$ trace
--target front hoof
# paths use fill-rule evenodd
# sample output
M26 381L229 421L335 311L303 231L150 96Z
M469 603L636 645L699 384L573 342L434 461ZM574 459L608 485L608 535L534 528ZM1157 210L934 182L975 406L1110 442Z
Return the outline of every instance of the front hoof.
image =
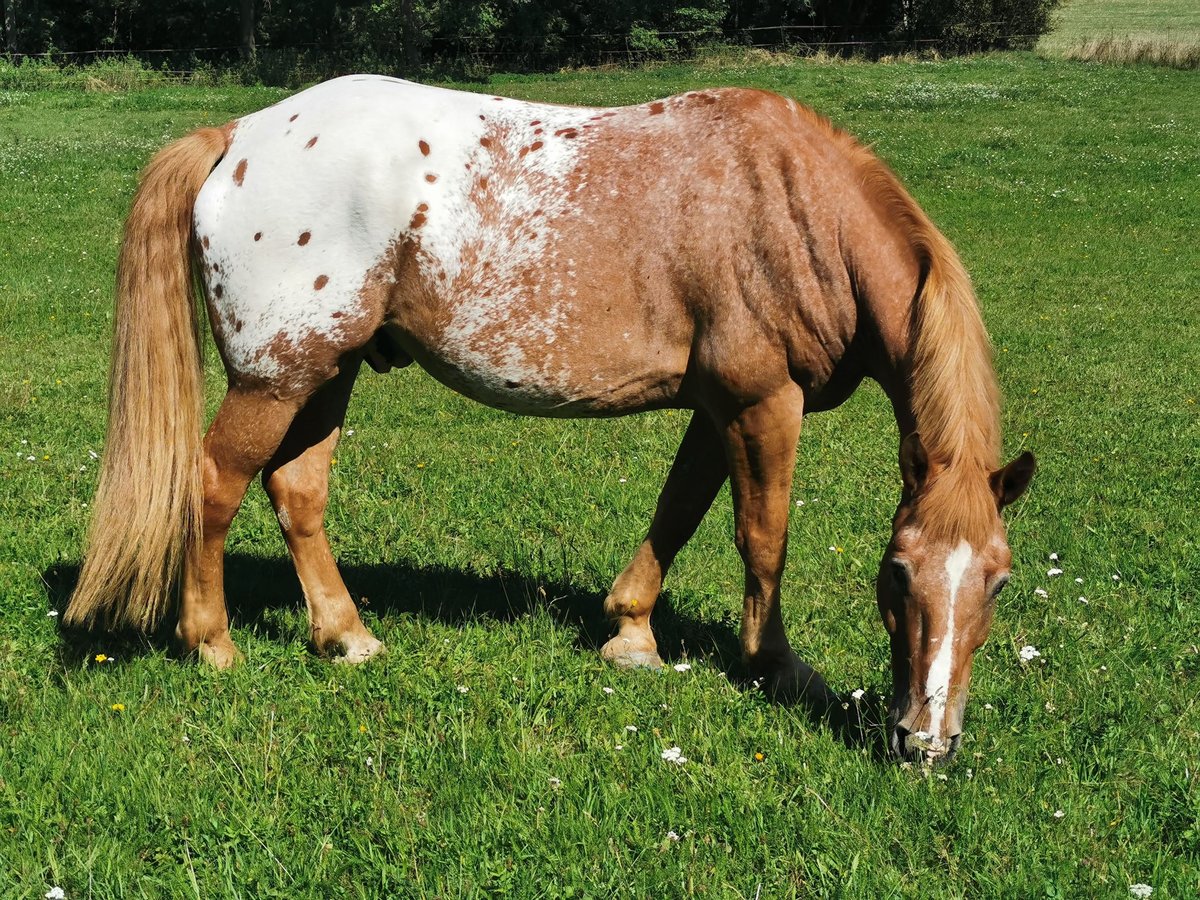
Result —
M815 708L824 709L830 707L837 700L820 674L792 652L782 660L767 669L760 681L763 690L774 700L784 703L793 703L799 701Z
M228 637L220 640L202 641L196 650L197 655L201 662L217 670L223 671L233 668L244 660L244 656Z
M664 663L654 646L648 648L642 643L618 635L606 643L601 650L601 656L618 667L623 669L640 668L662 668Z
M386 648L384 644L373 636L368 634L340 642L340 653L332 657L332 661L337 664L356 665L363 663L384 652Z

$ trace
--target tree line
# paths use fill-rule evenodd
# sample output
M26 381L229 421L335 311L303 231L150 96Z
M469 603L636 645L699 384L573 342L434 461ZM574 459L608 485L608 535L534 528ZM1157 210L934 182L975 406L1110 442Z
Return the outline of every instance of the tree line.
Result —
M710 44L810 45L896 52L906 47L934 46L943 52L1027 47L1048 28L1050 14L1060 0L2 0L4 49L12 57L45 54L68 62L104 54L130 54L156 65L180 67L199 61L215 65L251 64L265 57L323 61L330 66L355 66L414 73L451 61L476 58L515 72L591 63L609 53L648 57L691 52Z

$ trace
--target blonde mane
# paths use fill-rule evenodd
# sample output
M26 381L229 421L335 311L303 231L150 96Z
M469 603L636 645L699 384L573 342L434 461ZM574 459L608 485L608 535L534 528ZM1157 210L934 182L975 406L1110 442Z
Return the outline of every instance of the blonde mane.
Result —
M923 527L932 539L966 539L978 547L989 540L998 508L987 477L1000 465L1001 439L999 422L1000 393L992 361L992 348L969 277L952 245L940 232L884 163L858 141L812 110L800 105L809 120L825 129L833 141L839 144L861 177L863 193L885 211L907 237L921 267L922 280L911 312L908 382L912 415L931 464L931 478L917 501Z

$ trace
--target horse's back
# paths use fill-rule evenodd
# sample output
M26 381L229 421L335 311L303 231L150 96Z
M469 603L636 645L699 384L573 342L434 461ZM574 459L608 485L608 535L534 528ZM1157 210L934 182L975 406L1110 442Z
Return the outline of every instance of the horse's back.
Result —
M752 346L756 374L787 378L797 331L835 347L845 344L847 277L838 257L838 206L853 180L837 149L794 101L754 90L699 91L633 107L602 109L543 105L423 86L374 76L350 76L318 86L238 121L228 153L209 179L196 207L196 227L218 342L234 376L274 382L316 378L386 324L409 355L450 386L493 405L542 414L605 414L684 402L685 374L699 365L717 378L739 378ZM829 308L831 290L844 296Z

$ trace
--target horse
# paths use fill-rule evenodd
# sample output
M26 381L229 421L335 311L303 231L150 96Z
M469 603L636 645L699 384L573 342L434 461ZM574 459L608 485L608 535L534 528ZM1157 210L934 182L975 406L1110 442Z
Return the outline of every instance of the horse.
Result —
M727 479L731 482L736 544L746 571L740 645L748 669L780 698L804 693L813 674L788 643L779 606L792 478L803 415L839 406L868 376L883 387L898 424L901 495L875 587L877 604L890 638L893 687L888 724L891 749L899 756L944 762L959 745L973 653L984 641L1012 560L1000 511L1024 492L1037 465L1029 452L1000 465L999 389L972 285L955 251L887 167L846 133L794 99L751 89L706 89L619 109L545 105L358 74L328 81L221 127L201 128L160 150L144 170L125 227L118 267L107 437L86 552L64 625L152 630L173 610L180 649L222 669L238 661L223 593L225 535L250 483L260 472L302 584L315 651L352 664L372 658L383 646L363 624L335 563L323 525L330 465L355 378L364 362L380 371L417 363L443 384L483 403L525 415L601 418L672 407L693 412L645 537L603 602L615 633L600 652L619 666L662 666L649 620L667 571ZM228 380L228 391L204 437L197 281Z

